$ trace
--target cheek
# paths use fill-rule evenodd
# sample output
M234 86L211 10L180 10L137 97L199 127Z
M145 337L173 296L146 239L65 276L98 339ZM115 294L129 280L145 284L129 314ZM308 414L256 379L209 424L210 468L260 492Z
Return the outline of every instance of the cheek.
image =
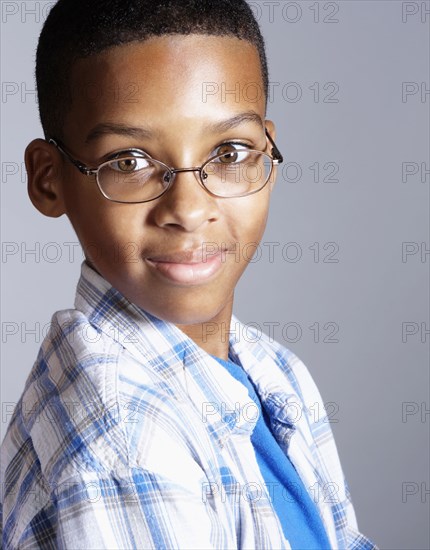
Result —
M92 260L100 262L111 261L113 257L118 259L123 256L126 260L134 250L142 245L142 234L145 221L145 213L137 209L135 205L128 205L115 203L104 198L93 181L88 181L85 189L82 184L75 185L75 193L69 193L66 200L67 215L85 251Z
M140 258L144 244L144 220L142 216L131 215L129 205L124 205L112 203L114 207L102 211L100 217L94 222L90 233L97 239L98 245L98 250L101 254L98 260L102 261L106 260L110 267L115 264L123 266L128 271L133 271L140 262Z
M249 247L254 243L259 243L263 235L266 225L268 215L269 199L269 193L263 191L247 197L242 197L237 199L228 205L228 210L229 230L236 243L240 243L242 247Z

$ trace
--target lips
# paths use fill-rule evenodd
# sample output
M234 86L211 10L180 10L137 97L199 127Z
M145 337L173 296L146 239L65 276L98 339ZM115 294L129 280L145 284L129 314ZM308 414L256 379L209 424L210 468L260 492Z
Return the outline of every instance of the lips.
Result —
M175 283L185 285L195 285L203 283L213 277L222 267L223 254L226 250L212 247L206 251L202 245L200 248L192 250L186 250L170 253L160 255L156 255L146 258L146 262L161 275L166 278Z
M151 261L158 262L189 264L193 264L205 262L213 256L224 251L218 247L211 247L215 249L204 249L203 244L202 246L193 250L185 250L174 253L169 253L161 255L154 255L149 258Z

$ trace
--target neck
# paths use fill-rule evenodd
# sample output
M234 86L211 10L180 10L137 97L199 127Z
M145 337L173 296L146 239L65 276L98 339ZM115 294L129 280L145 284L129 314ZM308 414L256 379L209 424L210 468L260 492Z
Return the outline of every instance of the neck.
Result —
M210 354L228 361L229 341L229 335L232 312L233 299L231 299L219 313L210 320L202 323L198 323L191 325L175 325L195 342L200 347Z

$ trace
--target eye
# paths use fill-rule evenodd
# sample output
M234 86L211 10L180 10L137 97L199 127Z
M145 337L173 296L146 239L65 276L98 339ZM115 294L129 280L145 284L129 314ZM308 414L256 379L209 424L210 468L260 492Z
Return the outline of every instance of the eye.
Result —
M110 161L109 165L111 169L124 173L131 173L148 168L151 165L148 159L142 157L132 156L126 156L128 157L121 158L114 160Z
M223 155L214 161L226 164L230 163L243 162L247 158L248 154L247 145L240 143L229 142L221 145L215 149L215 155Z

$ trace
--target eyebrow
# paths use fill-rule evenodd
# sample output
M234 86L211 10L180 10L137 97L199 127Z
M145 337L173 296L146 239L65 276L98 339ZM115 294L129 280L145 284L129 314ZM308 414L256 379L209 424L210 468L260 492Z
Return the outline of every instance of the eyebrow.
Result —
M148 128L128 126L121 123L111 123L107 122L105 123L100 123L91 129L86 138L85 143L89 143L96 140L104 135L121 135L130 137L141 138L139 139L152 137L152 133Z
M148 139L153 137L153 133L150 129L143 127L135 127L120 123L113 123L107 122L98 124L90 130L85 140L87 144L105 135L119 135L141 139ZM234 116L228 119L206 125L205 129L213 133L220 133L236 127L245 122L252 122L264 129L264 124L260 115L254 111L245 111Z
M245 122L253 122L259 125L264 130L264 124L262 119L260 115L254 111L245 111L247 112L240 113L234 116L229 119L214 123L209 124L206 128L210 131L218 133L231 129Z

